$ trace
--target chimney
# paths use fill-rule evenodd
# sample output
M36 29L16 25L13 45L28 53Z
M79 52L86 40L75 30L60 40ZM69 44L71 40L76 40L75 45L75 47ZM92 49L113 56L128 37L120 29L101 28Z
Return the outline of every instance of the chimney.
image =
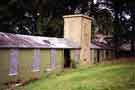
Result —
M90 61L90 50L91 34L91 18L89 16L85 16L85 15L80 14L78 15L68 15L64 16L64 38L71 40L76 43L77 43L81 46L80 55L80 64L89 64L93 61Z

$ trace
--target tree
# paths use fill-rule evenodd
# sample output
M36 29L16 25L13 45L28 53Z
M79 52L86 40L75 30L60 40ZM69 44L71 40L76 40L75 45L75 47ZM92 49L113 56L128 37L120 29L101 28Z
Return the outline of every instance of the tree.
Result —
M112 35L113 31L113 18L109 10L105 9L101 9L103 10L98 10L95 16L96 21L99 29L98 32L100 32L106 35Z
M80 13L88 15L94 15L95 10L96 10L93 3L93 0L86 0L85 2L82 0L60 0L62 1L57 0L53 1L55 0L2 0L1 3L2 4L1 7L0 12L3 12L1 13L0 22L0 27L2 28L1 31L13 33L17 33L35 35L42 35L53 36L62 37L63 27L63 20L62 16L66 14L75 14L78 9L80 11L76 13ZM46 20L48 21L43 21ZM57 24L56 22L57 19Z
M135 36L135 26L134 28L135 20L135 16L134 12L135 13L134 9L135 1L129 0L113 0L113 6L115 14L114 13L115 18L114 22L115 26L117 24L118 26L118 24L122 26L122 28L121 32L124 32L120 35L124 37L121 37L121 41L124 40L126 40L131 43L131 55L134 56L134 44L135 38L134 40ZM117 37L119 37L118 35Z

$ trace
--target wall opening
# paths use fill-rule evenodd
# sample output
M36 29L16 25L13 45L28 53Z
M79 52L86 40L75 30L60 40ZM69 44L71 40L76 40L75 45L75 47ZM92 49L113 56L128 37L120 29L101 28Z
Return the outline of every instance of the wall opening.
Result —
M100 50L97 50L97 63L101 62L100 61Z
M70 50L68 49L64 49L64 68L69 68L71 65L71 61Z

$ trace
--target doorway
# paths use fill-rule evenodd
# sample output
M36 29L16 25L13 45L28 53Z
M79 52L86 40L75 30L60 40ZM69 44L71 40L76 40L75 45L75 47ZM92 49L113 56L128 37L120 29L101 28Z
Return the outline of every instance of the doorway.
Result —
M64 49L64 68L69 68L71 65L71 61L70 50L68 49Z

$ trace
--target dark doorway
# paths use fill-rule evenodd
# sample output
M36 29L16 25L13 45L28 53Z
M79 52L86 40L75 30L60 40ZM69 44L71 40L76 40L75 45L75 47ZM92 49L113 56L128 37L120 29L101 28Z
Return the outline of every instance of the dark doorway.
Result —
M100 50L97 50L97 63L101 62L100 61Z
M69 68L71 64L71 63L70 50L68 49L64 49L64 68Z

